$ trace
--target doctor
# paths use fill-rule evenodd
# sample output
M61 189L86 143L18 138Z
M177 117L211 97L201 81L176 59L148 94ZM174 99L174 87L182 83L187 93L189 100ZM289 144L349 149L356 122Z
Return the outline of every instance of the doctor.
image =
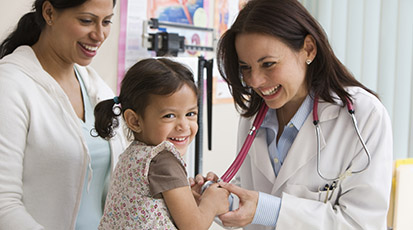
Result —
M256 230L265 229L353 229L386 229L386 218L390 197L392 166L392 131L389 116L376 94L356 80L334 54L325 34L319 24L297 0L250 0L240 12L234 24L220 39L218 50L218 64L220 72L229 85L237 107L242 115L239 126L238 141L241 146L249 132L254 117L264 102L269 108L262 125L242 166L235 180L239 186L220 182L222 187L237 195L240 199L239 208L219 216L224 225ZM213 173L208 173L205 179L199 174L191 184L202 184L207 180L215 180L219 178ZM347 108L348 104L353 106L357 125L353 125L351 116ZM319 120L320 133L316 135L314 120ZM359 129L363 142L358 138L355 127ZM362 142L367 146L364 150Z

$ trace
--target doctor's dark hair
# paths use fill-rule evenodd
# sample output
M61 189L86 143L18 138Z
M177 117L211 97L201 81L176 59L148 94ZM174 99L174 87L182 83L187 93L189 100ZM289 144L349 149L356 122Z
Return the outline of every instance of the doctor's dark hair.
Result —
M143 117L146 108L150 102L150 95L163 95L167 96L173 94L185 85L189 86L198 96L198 90L193 78L193 74L190 69L179 63L166 58L150 58L143 59L132 66L126 73L121 85L120 94L117 99L120 106L122 115L127 109L131 109L137 114ZM118 106L112 98L98 103L94 110L95 120L95 129L98 135L103 138L108 139L114 136L114 129L119 123L117 119L120 114L115 114L114 106Z
M243 84L235 44L235 40L238 34L245 33L256 33L273 36L279 39L291 49L298 52L304 45L304 40L307 35L311 35L314 39L317 47L317 53L314 59L308 67L305 78L308 90L312 91L323 100L331 103L335 102L332 93L334 93L346 104L346 99L349 95L344 88L348 86L358 86L377 96L375 93L360 83L338 59L335 55L328 41L326 34L320 25L302 5L296 0L250 0L239 13L233 25L223 35L219 41L217 52L217 58L218 68L221 74L228 84L236 105L244 117L250 117L257 113L261 104L264 103L263 99L254 91Z
M18 47L22 45L26 45L31 46L35 44L38 40L41 33L46 23L42 11L43 4L47 1L49 1L54 8L58 10L63 10L79 6L88 1L88 0L35 0L32 6L32 10L21 17L14 31L10 33L6 39L1 43L0 48L0 59L7 55L11 53ZM113 0L113 8L115 5L117 0Z

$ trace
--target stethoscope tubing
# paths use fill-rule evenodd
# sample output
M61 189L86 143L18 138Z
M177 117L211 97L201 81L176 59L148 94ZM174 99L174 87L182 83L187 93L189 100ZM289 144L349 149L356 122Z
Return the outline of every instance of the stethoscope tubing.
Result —
M321 162L321 158L320 129L318 115L318 97L317 95L314 99L313 114L313 123L315 126L317 141L317 172L319 176L323 179L327 181L333 181L340 180L343 176L348 175L360 173L366 170L370 165L371 159L371 155L362 137L357 124L357 121L354 114L355 112L353 105L349 98L346 98L346 102L347 108L352 120L353 126L356 132L360 142L366 154L368 160L364 168L360 170L356 171L352 171L348 169L342 174L334 178L329 178L323 175L320 168ZM351 168L351 164L350 163L350 168Z
M232 179L238 171L242 164L245 158L248 153L251 146L255 138L257 132L263 121L268 110L268 106L264 103L263 103L258 112L251 128L241 149L239 153L234 161L221 178L222 181L227 182L231 181Z
M348 175L360 173L366 170L370 165L371 160L371 156L369 151L360 133L354 113L353 105L349 98L346 98L346 105L349 113L351 117L354 128L357 134L359 140L362 145L368 159L367 163L363 169L356 171L347 170L342 174L334 178L329 178L323 175L320 168L321 162L320 130L318 114L318 105L319 99L316 95L314 99L313 112L313 123L315 127L316 132L317 146L317 172L319 176L323 179L327 181L333 181L341 179L344 175ZM251 128L241 149L239 153L234 161L220 179L225 182L231 181L241 166L253 142L257 132L261 125L269 108L265 103L263 103L255 119ZM351 168L351 163L349 167Z

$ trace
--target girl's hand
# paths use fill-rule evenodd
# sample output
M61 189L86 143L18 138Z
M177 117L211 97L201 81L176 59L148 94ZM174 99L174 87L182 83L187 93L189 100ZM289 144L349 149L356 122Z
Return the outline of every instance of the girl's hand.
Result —
M204 177L200 174L196 175L195 179L190 177L189 180L191 187L195 186L196 185L201 185L200 187L207 181L217 181L219 179L217 175L213 172L208 172L206 177Z
M208 172L206 177L204 177L200 174L196 175L195 179L191 177L189 178L189 182L191 187L192 193L198 205L199 205L201 193L201 189L203 184L207 181L216 181L218 180L218 176L214 173L212 172Z
M225 189L221 188L218 183L214 183L209 186L200 197L200 201L201 203L208 202L215 210L215 215L220 215L225 213L229 211L229 199L228 201L229 192Z

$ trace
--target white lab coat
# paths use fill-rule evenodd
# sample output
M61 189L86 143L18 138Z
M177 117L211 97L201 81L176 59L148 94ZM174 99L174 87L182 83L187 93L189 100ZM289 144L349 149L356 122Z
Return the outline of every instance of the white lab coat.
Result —
M265 129L260 129L248 154L237 176L241 187L274 195L282 198L281 207L276 228L278 230L303 229L307 230L316 229L370 229L375 230L386 229L386 218L390 196L392 169L392 135L391 122L386 110L379 100L361 88L353 87L347 89L352 96L359 129L371 154L371 160L370 167L364 172L349 176L342 180L329 201L324 203L326 192L318 192L319 187L329 183L318 176L316 164L316 137L312 114L309 115L298 134L288 153L277 178L270 162L267 146ZM320 102L318 110L321 129L321 172L326 177L335 177L343 173L351 163L356 171L365 167L367 158L358 138L346 107ZM239 129L238 145L242 146L253 120L241 118ZM249 225L244 229L273 229L272 227Z

